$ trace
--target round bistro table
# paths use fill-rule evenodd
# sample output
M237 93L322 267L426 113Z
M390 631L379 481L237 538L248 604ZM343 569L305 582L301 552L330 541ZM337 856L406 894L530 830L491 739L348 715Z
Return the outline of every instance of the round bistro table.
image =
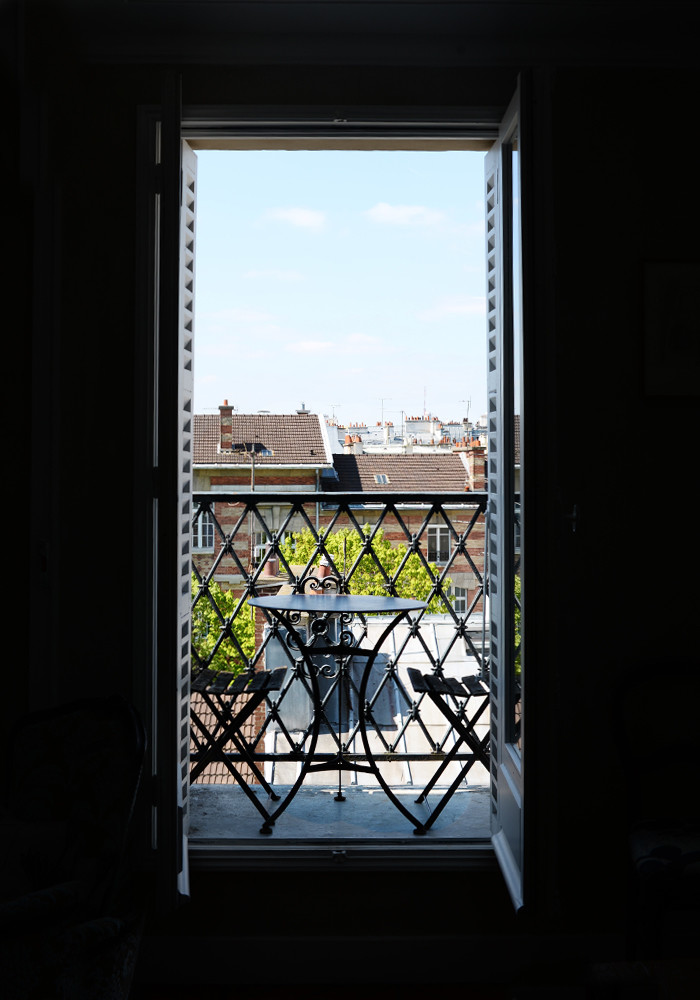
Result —
M292 594L250 598L248 604L270 613L287 632L286 644L302 659L310 686L313 711L309 749L303 756L299 775L288 793L263 824L260 833L270 834L275 821L291 802L309 773L327 770L338 770L339 788L335 799L342 802L342 772L347 769L373 774L390 800L417 828L414 833L423 833L422 826L402 804L383 777L369 745L367 729L366 693L372 669L381 647L396 625L411 612L422 612L426 607L426 602L392 597L311 592L306 594ZM313 661L318 655L335 658L338 671L339 722L338 749L332 759L316 759L315 754L322 722L325 716L319 682L319 668ZM348 757L342 743L342 698L343 682L350 660L357 657L365 659L359 690L359 729L368 763L361 763ZM363 618L368 615L386 616L387 622L374 645L363 647L351 629L356 616Z

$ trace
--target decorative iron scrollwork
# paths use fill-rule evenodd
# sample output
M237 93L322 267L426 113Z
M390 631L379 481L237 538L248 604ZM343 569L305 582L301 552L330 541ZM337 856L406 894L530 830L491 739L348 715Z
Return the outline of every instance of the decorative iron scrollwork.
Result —
M321 577L310 574L298 582L297 592L301 594L312 594L317 593L321 594L340 593L340 581L335 576L329 576Z

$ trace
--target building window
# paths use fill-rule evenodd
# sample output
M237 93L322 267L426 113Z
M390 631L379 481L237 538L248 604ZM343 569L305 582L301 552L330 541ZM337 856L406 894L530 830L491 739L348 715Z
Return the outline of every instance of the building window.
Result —
M267 533L261 530L256 530L254 533L253 564L256 568L262 562L266 561L267 556L272 544L272 539ZM292 546L294 550L296 542L293 531L284 531L277 534L277 541L280 546L291 536Z
M253 566L258 566L265 558L270 542L269 536L263 531L254 531Z
M197 550L214 550L214 524L211 512L207 509L199 514L196 518L192 528L192 540L193 548Z
M384 474L375 474L374 477L375 482L380 485L386 485L389 483L389 479L388 475Z
M443 564L448 561L450 554L450 532L446 525L439 527L429 527L427 530L427 557L429 562L433 562L439 564Z
M459 615L466 615L467 611L468 593L467 588L456 586L453 588L454 604L454 610Z

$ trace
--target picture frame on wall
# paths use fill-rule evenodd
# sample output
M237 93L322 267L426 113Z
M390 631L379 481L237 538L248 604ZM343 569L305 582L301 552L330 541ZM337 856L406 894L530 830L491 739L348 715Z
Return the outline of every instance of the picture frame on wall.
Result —
M644 263L643 281L644 355L644 392L650 396L699 396L700 374L700 262L664 261Z

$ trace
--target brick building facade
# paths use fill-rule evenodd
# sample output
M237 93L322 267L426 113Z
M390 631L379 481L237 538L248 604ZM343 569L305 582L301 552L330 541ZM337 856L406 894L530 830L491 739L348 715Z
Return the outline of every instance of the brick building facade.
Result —
M273 532L281 542L287 534L303 530L305 523L300 514L286 523L287 511L281 502L266 503L263 495L289 492L326 494L328 499L317 501L311 514L316 530L326 528L337 515L333 503L333 493L366 493L367 501L355 515L359 524L374 526L384 510L384 496L399 493L467 493L482 491L486 485L485 448L476 440L462 444L448 452L432 454L333 454L324 420L302 408L294 414L236 414L226 400L217 413L194 416L194 493L261 493L261 500L255 512L246 513L243 504L212 499L209 512L202 512L195 524L192 543L199 572L208 572L220 552L221 534L233 534L232 551L218 561L215 578L224 588L234 587L263 563L257 586L279 586L282 580L276 560L266 561L268 545ZM437 517L425 528L426 505L408 502L399 505L401 521L411 535L420 535L420 546L426 558L440 569L451 559L455 544L454 531L463 534L474 512L467 495L464 504L445 509L453 529ZM451 592L459 610L466 610L479 584L472 566L460 553L450 563ZM483 523L478 523L469 536L468 553L479 573L483 571L484 539ZM398 546L407 544L406 532L391 514L382 521L385 537ZM334 520L335 528L351 527L347 513Z

